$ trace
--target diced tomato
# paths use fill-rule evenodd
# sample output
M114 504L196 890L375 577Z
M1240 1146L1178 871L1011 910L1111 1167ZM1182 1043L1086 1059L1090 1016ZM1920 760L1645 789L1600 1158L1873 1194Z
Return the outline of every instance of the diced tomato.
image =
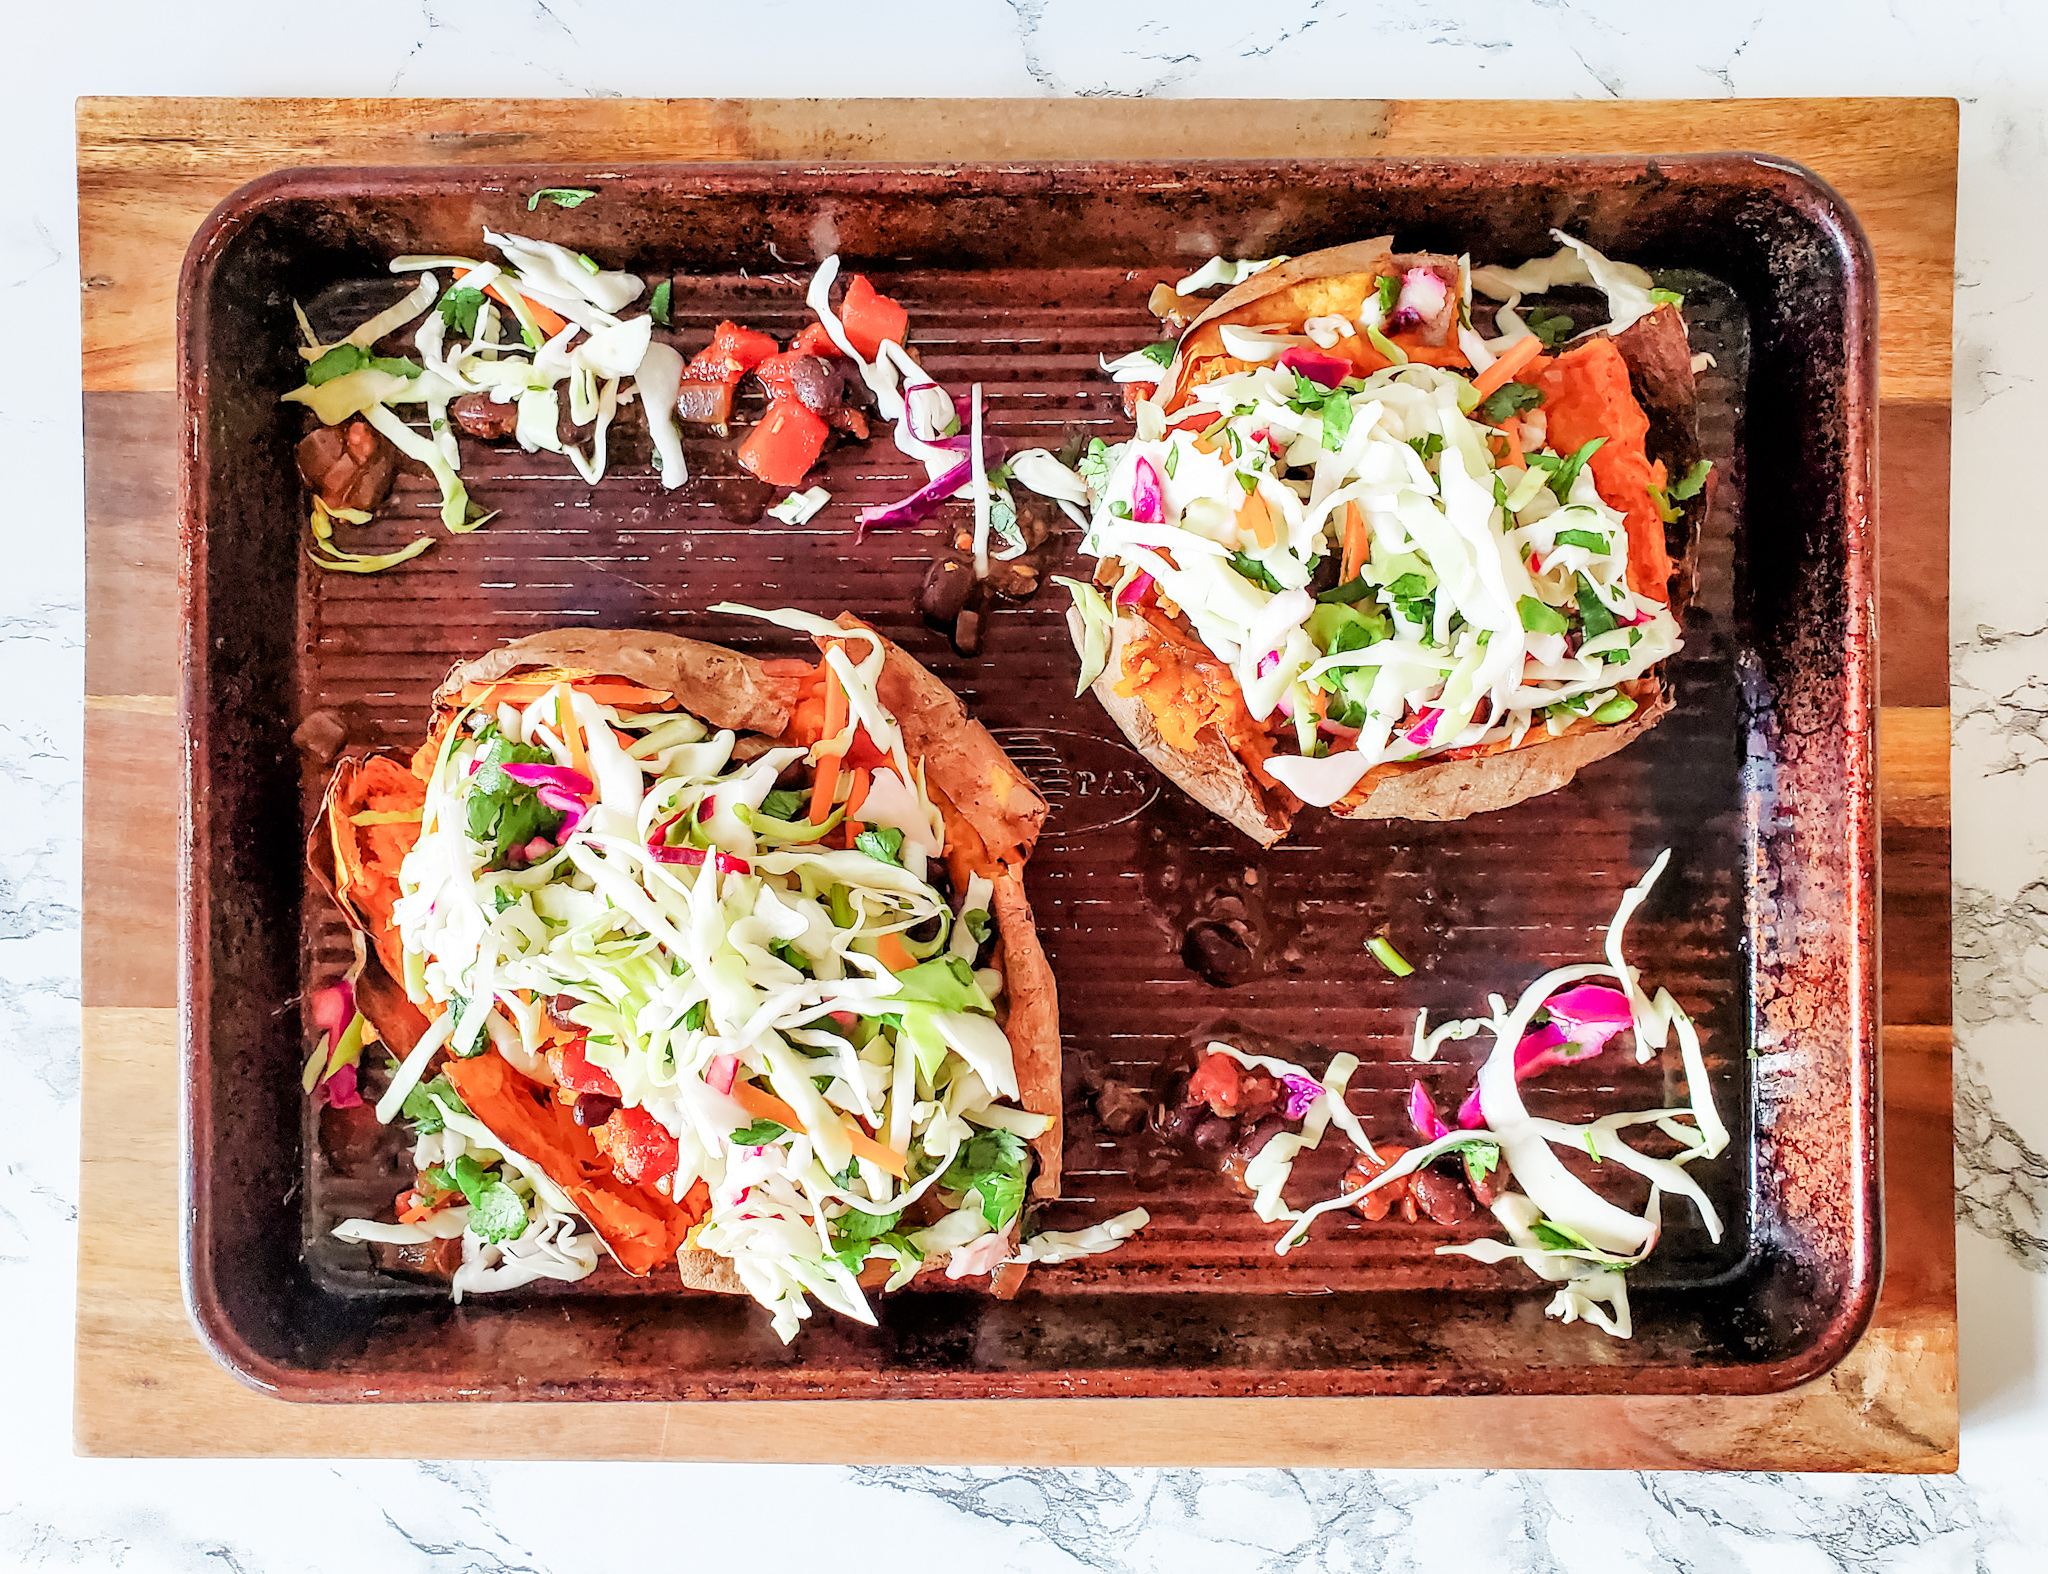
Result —
M689 362L686 376L695 381L713 383L735 383L761 361L777 353L779 347L771 335L724 320L716 328L712 342Z
M797 487L822 452L829 430L825 422L796 399L774 399L766 415L741 444L736 455L741 465L764 481L776 486Z
M882 751L872 740L864 727L856 727L842 762L845 768L873 770L889 764L890 756Z
M806 355L829 359L834 358L844 358L844 352L832 338L821 322L813 321L791 340L787 353L794 355Z
M839 312L849 342L869 362L878 356L882 342L887 339L903 345L907 331L907 311L892 298L878 294L864 276L853 275Z
M817 357L792 351L767 357L755 366L754 372L772 401L780 399L801 400L796 383L797 362L807 360L815 361Z
M617 1109L601 1130L600 1142L621 1177L635 1184L650 1185L660 1179L673 1176L678 1165L679 1147L677 1139L648 1112L638 1107Z
M1142 382L1129 382L1121 385L1122 404L1126 417L1135 419L1136 406L1140 401L1152 399L1157 390L1157 384ZM1206 420L1195 424L1212 424L1214 418L1212 414Z
M687 377L679 385L677 417L684 421L723 426L730 423L737 382L702 381Z
M1216 1116L1231 1116L1237 1112L1241 1089L1241 1082L1238 1062L1223 1054L1211 1054L1204 1059L1188 1083L1189 1102L1206 1101Z
M620 1089L610 1074L590 1061L586 1051L586 1041L580 1037L550 1046L546 1053L557 1082L565 1090L574 1094L598 1094L615 1099L621 1096Z

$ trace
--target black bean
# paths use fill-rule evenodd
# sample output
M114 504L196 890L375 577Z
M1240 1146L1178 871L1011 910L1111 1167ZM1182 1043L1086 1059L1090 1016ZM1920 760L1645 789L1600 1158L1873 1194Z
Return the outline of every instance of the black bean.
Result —
M597 1093L585 1093L578 1096L573 1107L573 1117L577 1125L586 1129L603 1125L619 1107L617 1098Z

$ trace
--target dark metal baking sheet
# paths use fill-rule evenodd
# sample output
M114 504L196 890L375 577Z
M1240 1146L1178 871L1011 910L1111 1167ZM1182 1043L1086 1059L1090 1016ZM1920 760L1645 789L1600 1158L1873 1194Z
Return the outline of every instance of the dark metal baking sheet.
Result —
M214 1352L244 1379L299 1399L559 1398L1770 1391L1814 1375L1848 1350L1877 1287L1870 261L1852 217L1808 174L1734 154L1688 159L958 167L760 167L286 172L230 198L193 245L183 284L188 777L184 949L189 1303ZM828 456L833 507L799 530L757 521L774 494L737 470L730 440L690 441L691 485L665 494L648 472L644 425L614 427L611 472L591 489L555 458L465 446L469 490L500 518L384 576L321 575L301 563L292 354L290 300L352 322L394 293L382 263L399 252L474 252L483 225L562 239L616 267L674 278L675 343L694 351L721 316L793 333L811 260L831 245L911 307L912 345L942 383L985 385L991 428L1016 448L1129 428L1097 361L1148 339L1150 282L1211 254L1294 252L1391 229L1406 243L1510 260L1545 250L1555 223L1684 287L1697 344L1718 359L1702 383L1703 440L1723 472L1703 538L1672 717L1556 795L1457 824L1345 823L1310 814L1266 853L1162 784L1073 683L1059 591L998 613L979 658L958 658L913 610L931 540L909 532L852 542L850 508L901 494L910 470L884 438ZM660 627L771 651L781 635L702 612L722 597L867 615L959 690L1055 803L1028 881L1061 989L1068 1117L1065 1195L1040 1222L1067 1228L1140 1204L1155 1222L1117 1254L1035 1273L1017 1302L937 1290L889 1297L875 1331L820 1315L784 1350L751 1306L603 1272L580 1285L449 1303L325 1235L333 1219L386 1203L399 1178L373 1143L303 1110L297 994L336 969L338 929L300 879L296 850L323 773L288 742L308 710L337 710L355 743L411 748L447 665L500 639L560 624ZM1330 1216L1284 1261L1240 1194L1151 1138L1100 1131L1089 1089L1106 1075L1144 1084L1208 1035L1318 1063L1341 1048L1361 1056L1352 1102L1371 1130L1401 1140L1409 1079L1461 1097L1482 1040L1416 1069L1406 1055L1415 1009L1466 1016L1549 967L1595 955L1619 893L1668 845L1673 867L1630 933L1632 959L1698 1016L1732 1150L1696 1171L1730 1228L1719 1245L1669 1201L1665 1242L1632 1281L1637 1335L1626 1343L1542 1317L1551 1290L1521 1270L1435 1256L1436 1245L1480 1231ZM1531 1103L1564 1116L1672 1102L1676 1055L1640 1067L1619 1055L1547 1079ZM1252 938L1241 982L1217 988L1181 959L1188 925L1220 916ZM358 540L373 550L433 528L434 492L422 474ZM524 192L565 183L601 189L577 211L526 213ZM1386 924L1419 970L1393 981L1361 949ZM1337 1145L1299 1166L1293 1196L1324 1195L1341 1166Z

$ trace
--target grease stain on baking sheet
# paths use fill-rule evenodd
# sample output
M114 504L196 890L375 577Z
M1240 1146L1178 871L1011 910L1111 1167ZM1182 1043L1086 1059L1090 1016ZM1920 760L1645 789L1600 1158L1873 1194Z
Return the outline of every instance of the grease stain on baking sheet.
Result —
M1155 770L1133 748L1097 735L1058 729L992 728L999 743L1046 799L1050 809L1042 835L1053 840L1070 840L1128 822L1149 807L1160 795L1163 782Z

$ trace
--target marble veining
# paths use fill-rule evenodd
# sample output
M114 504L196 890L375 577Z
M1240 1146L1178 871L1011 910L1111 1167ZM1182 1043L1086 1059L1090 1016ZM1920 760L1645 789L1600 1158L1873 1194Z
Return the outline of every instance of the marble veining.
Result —
M0 1144L0 1303L16 1357L0 1407L0 1566L9 1569L555 1571L764 1560L861 1568L934 1555L993 1569L1524 1570L2016 1570L2037 1568L2048 1527L2038 1468L2048 1432L2048 1090L2040 1046L2048 1018L2048 656L2048 551L2038 526L2038 370L2048 359L2038 260L2048 254L2048 15L2028 0L1659 9L1615 0L1495 0L1426 9L1379 0L1281 0L1259 8L1191 0L1167 10L1101 0L967 0L942 10L866 14L799 0L720 8L624 9L587 0L365 0L347 14L216 0L199 29L178 9L111 0L93 10L34 7L14 23L17 72L0 109L13 159L0 221L0 308L12 374L0 382L0 467L9 573L0 577L0 650L11 678L0 721L0 1068L11 1101ZM1076 95L1584 97L1948 93L1964 100L1957 239L1952 652L1955 678L1956 1102L1965 1402L1964 1469L1956 1480L1475 1472L860 1469L370 1462L74 1462L66 1453L77 1182L79 833L83 627L71 98L80 92L475 95Z

